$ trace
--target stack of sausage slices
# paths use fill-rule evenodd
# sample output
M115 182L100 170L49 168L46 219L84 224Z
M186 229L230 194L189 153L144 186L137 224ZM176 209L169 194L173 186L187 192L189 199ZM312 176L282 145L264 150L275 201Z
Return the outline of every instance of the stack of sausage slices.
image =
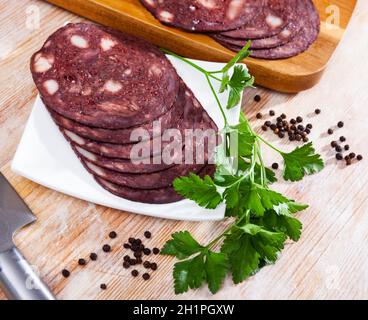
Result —
M320 18L312 0L179 0L141 0L142 4L158 19L165 24L177 27L192 32L206 33L211 36L222 45L233 51L237 52L245 45L247 41L251 40L252 57L267 59L279 59L291 57L303 52L317 39L320 28Z
M42 48L31 57L31 69L33 78L43 101L51 116L85 167L102 187L114 194L132 201L151 203L169 203L182 199L173 189L173 181L180 176L185 176L192 172L201 176L212 175L215 167L209 163L209 154L206 139L195 139L195 134L190 141L190 129L217 132L217 127L188 87L181 79L168 59L159 49L144 41L108 28L91 24L67 24L50 36ZM203 147L199 157L194 153L198 147Z

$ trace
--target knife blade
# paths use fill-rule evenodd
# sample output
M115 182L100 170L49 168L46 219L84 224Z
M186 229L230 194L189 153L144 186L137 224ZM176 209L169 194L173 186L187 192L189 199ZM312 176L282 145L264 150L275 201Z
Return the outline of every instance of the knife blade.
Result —
M0 173L0 287L9 299L24 300L55 300L54 296L43 282L39 278L19 251L18 251L13 242L13 237L16 231L36 221L36 218L21 198L9 183L4 176Z

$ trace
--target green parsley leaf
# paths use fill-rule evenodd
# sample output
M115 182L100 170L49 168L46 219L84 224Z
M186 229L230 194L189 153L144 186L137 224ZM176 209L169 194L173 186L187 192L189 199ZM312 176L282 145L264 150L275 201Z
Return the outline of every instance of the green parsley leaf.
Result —
M239 283L243 281L258 270L261 266L262 259L268 262L272 262L276 260L278 254L282 249L286 240L286 236L282 233L278 232L271 232L260 226L248 223L240 227L237 227L237 230L228 235L225 240L221 249L222 252L228 255L233 276L234 283Z
M248 181L243 181L240 188L244 195L241 200L241 206L252 211L256 216L262 216L266 210L271 210L275 206L284 203L289 202L289 199L288 199L279 193L263 187L255 183Z
M203 255L201 254L191 259L176 263L174 267L173 273L175 294L180 294L185 292L189 290L189 288L194 289L201 287L206 277L204 268Z
M324 168L324 164L319 154L316 154L311 142L301 147L296 148L295 150L290 153L281 153L284 159L285 164L283 176L285 180L298 181L302 179L306 174L308 175L316 173L320 171Z
M188 231L184 231L180 232L172 233L172 239L166 242L163 249L161 250L161 254L175 256L179 259L184 259L196 253L200 252L203 248L192 236Z
M174 267L173 275L175 287L175 293L178 294L186 292L189 288L193 289L201 287L204 281L207 281L209 289L214 295L220 288L229 268L227 257L225 254L212 252L205 250L203 252L191 259L176 263Z
M226 255L222 253L217 253L209 251L206 255L205 269L208 286L209 290L214 294L219 290L225 277L226 277L229 267L228 260Z
M249 50L251 43L249 40L244 47L237 53L237 55L232 58L222 70L223 73L225 73L229 71L235 64L247 58L250 54Z
M189 199L195 201L199 205L206 208L210 209L214 209L221 203L222 199L221 195L217 191L216 186L210 176L206 176L204 179L192 173L191 173L186 177L182 177L175 179L174 184L173 184L176 191L181 195Z
M221 85L225 88L228 87L230 91L227 104L227 108L230 109L234 107L239 104L241 98L242 92L245 88L253 86L254 82L254 78L250 76L247 69L243 65L239 65L234 67L234 71L232 76L229 81L226 75L226 81ZM226 83L227 80L227 85Z

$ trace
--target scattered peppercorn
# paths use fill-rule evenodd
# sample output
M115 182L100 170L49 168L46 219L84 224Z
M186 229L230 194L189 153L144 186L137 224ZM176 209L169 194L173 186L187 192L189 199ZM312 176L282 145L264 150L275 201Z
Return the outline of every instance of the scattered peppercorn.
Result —
M136 240L133 238L129 238L128 241L130 244L134 244L132 243Z
M338 144L336 141L332 141L331 143L331 147L334 148L339 145Z
M124 261L129 262L131 260L130 256L126 255L125 255L123 259Z
M139 247L142 243L142 240L140 239L135 239L134 243L138 245Z
M339 138L340 142L345 142L346 140L347 139L343 136L342 136Z
M267 127L270 127L271 125L271 121L267 121L263 124Z
M133 266L137 264L138 264L137 259L131 259L128 263L131 265L129 266Z
M352 153L349 154L350 159L354 159L356 156L356 154L352 152Z
M307 143L309 140L309 138L307 137L303 137L303 142Z
M344 126L344 122L340 121L339 121L337 125L339 128L345 127Z
M291 124L295 125L297 123L295 119L293 117L290 121Z
M124 261L123 266L126 270L127 269L130 267L130 263L126 261Z
M128 243L126 243L122 246L126 249L131 249L131 245Z
M96 261L98 257L96 253L92 253L90 254L90 258L92 261Z
M78 264L81 266L85 266L86 264L86 260L81 258L81 259L78 260Z
M152 249L153 254L157 255L158 253L159 255L160 251L159 249L155 247L155 248Z
M348 166L352 164L352 163L351 159L347 159L346 162L347 167Z
M345 151L347 151L351 148L350 147L349 145L345 145L344 148Z
M142 276L145 281L146 281L150 279L150 275L148 273L144 273L143 276Z
M274 116L275 114L276 113L272 110L270 110L269 113L270 116Z
M151 254L151 250L149 248L145 248L143 251L144 254L146 255L150 255Z
M319 109L315 109L315 114L320 114L321 112L321 110Z
M279 168L279 164L277 163L273 163L272 165L272 169L277 170Z
M158 267L156 263L152 263L151 266L151 270L155 271L155 269L156 271Z
M137 258L142 257L142 252L138 251L136 252L134 252L134 256Z
M107 285L105 284L101 284L100 287L102 290L106 290L107 289Z
M300 134L297 134L296 133L295 138L298 142L301 141L302 138Z
M283 119L286 119L286 115L283 113L283 115L282 113L280 117Z
M262 118L262 114L261 113L257 113L256 116L257 119L261 119Z
M338 160L342 160L343 159L343 155L341 153L337 153L336 155L336 159Z
M144 267L148 269L151 267L151 263L149 261L145 261L143 264Z
M342 150L341 146L337 145L335 148L336 152L342 152Z
M299 123L303 122L303 118L299 116L296 118L297 123Z
M103 249L103 251L107 253L111 251L111 246L107 244L105 244L102 249Z
M263 131L267 131L267 127L268 126L264 125L261 127Z
M139 274L140 273L136 270L133 270L131 273L133 277L137 277Z
M278 135L279 138L282 139L286 136L285 135L284 132L279 132Z
M114 231L113 231L109 233L109 237L112 239L115 239L117 237L117 233Z
M70 275L70 271L69 271L65 269L62 270L62 275L64 278L68 278Z
M303 129L305 129L303 125L298 125L297 128L298 130L303 131L305 130Z
M330 127L330 129L328 129L327 133L330 135L334 134L333 133L333 131Z
M259 95L255 95L254 100L256 102L260 102L261 100L261 96Z
M146 231L145 230L144 235L147 239L151 238L152 234L150 233L152 232Z
M313 128L312 123L311 125L310 123L306 125L306 128L311 129Z
M364 158L363 157L362 155L358 155L357 158L358 161L360 161Z

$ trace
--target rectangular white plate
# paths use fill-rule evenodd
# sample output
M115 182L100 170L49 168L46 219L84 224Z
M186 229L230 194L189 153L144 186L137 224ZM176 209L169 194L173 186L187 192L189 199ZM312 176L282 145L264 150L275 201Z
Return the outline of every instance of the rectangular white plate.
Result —
M38 96L12 163L12 170L16 173L44 186L77 198L101 205L125 211L151 216L170 219L198 221L209 220L219 220L224 217L225 207L223 204L214 210L203 209L192 201L186 200L170 204L154 205L134 202L120 198L108 192L96 183L92 176L86 171L56 126ZM219 128L223 128L224 124L221 114L204 76L197 70L185 63L173 57L169 57L181 77L190 88ZM206 70L220 70L225 64L191 60ZM240 106L226 112L229 122L234 125L238 122L240 111ZM220 99L225 107L227 95L220 95ZM213 83L218 92L219 83Z

